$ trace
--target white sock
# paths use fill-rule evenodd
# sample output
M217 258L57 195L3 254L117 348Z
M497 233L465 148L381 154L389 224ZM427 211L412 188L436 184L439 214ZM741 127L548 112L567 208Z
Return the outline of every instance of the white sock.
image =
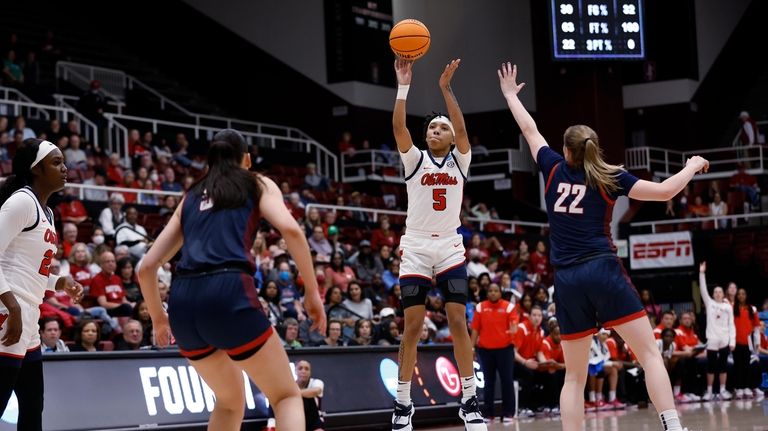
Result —
M411 404L411 381L404 382L398 380L398 384L396 394L396 401L400 404L407 406Z
M706 393L711 395L713 392L713 388L710 384L708 387L707 385L707 389Z
M596 395L595 391L590 391L589 394L589 401L593 403L596 401Z
M660 413L659 415L664 431L682 431L683 429L680 423L678 416L677 411L672 409Z
M681 386L679 385L675 385L673 388L673 392L675 396L679 395L681 391Z
M610 392L609 390L609 402L612 402L616 400L616 392L615 390L611 390Z
M269 418L267 422L267 427L270 428L275 428L276 426L275 418Z
M602 392L598 392L597 394L596 392L596 397L598 401L602 401L603 399L603 394Z
M476 395L476 387L475 378L473 374L472 376L468 377L461 377L462 385L462 404L468 400Z

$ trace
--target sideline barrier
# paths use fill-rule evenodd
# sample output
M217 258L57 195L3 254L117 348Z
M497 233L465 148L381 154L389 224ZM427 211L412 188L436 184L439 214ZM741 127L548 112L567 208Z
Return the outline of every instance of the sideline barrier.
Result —
M80 430L84 429L131 430L150 428L194 428L207 422L214 400L211 392L188 363L177 351L139 351L135 352L61 353L44 355L45 401L43 428L47 430ZM322 405L329 428L363 429L367 426L386 425L390 419L397 382L397 347L372 346L374 347L312 348L288 350L291 367L299 360L308 360L312 366L312 376L325 382ZM412 388L412 397L419 411L419 421L436 415L443 423L456 421L461 385L451 345L419 346L419 358ZM244 379L246 398L246 429L260 429L266 418L267 402L261 393ZM0 431L16 429L12 420L15 400L13 398L0 423ZM478 385L478 397L482 399L483 376L475 362L475 373ZM500 398L499 384L496 399Z

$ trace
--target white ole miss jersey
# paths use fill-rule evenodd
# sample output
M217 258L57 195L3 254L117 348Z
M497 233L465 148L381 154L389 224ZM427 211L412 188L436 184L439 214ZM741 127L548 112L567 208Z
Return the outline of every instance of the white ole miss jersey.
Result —
M471 150L463 155L453 146L447 156L441 159L433 157L428 150L420 150L413 146L405 153L400 152L404 168L408 199L408 205L406 221L407 231L414 230L426 233L440 233L455 232L460 225L460 215L463 197L463 190L471 158Z
M26 187L17 191L9 197L0 210L0 294L10 291L19 299L36 306L42 302L46 289L54 290L56 281L60 277L49 274L49 268L57 250L57 237L53 221L53 214L49 207L42 208L32 190Z

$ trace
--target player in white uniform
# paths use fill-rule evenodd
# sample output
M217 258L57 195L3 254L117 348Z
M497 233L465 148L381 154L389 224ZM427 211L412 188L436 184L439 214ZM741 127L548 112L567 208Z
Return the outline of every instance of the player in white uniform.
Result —
M410 390L412 376L416 362L417 346L424 322L426 297L434 278L445 299L450 332L453 338L454 352L462 382L462 396L459 416L464 420L466 431L487 430L477 402L473 365L473 355L465 316L468 293L465 251L461 235L457 233L465 183L471 158L470 146L462 113L450 86L451 80L461 60L454 60L448 64L439 79L439 85L445 100L450 119L440 114L428 119L424 136L428 149L420 150L415 147L406 125L406 99L411 80L413 61L397 59L395 66L399 87L393 115L393 129L399 152L403 161L408 197L406 232L400 241L401 257L400 277L401 299L405 314L405 327L400 346L398 387L392 420L392 430L412 431L411 419L414 413Z
M45 205L50 195L64 187L68 173L61 151L51 142L27 138L18 149L12 163L13 172L0 187L0 397L0 416L4 411L12 393L16 391L19 407L18 430L42 430L43 376L38 322L40 305L46 290L64 290L77 302L82 295L82 286L67 277L59 277L48 272L57 249L57 238L52 211Z

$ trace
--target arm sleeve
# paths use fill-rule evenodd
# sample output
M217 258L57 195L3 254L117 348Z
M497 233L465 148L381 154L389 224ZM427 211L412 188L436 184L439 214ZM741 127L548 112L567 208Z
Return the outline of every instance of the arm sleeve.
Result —
M404 169L404 175L407 177L413 174L418 167L419 162L422 158L422 154L420 150L413 144L410 149L405 153L398 151L402 161Z
M37 213L36 205L32 197L23 192L14 194L10 196L0 210L0 245L0 254L4 253L11 242L17 236L28 226L34 224ZM10 287L4 274L0 267L0 294L10 291Z
M318 379L311 379L309 386L311 388L319 388L320 390L320 394L319 392L318 398L322 398L323 397L324 389L324 383L322 380Z
M728 312L729 316L728 321L729 343L729 346L736 346L736 334L734 317L733 312L733 308L728 306Z
M537 164L541 173L546 181L549 176L551 171L556 164L561 162L564 160L563 157L549 147L550 146L545 145L540 148L537 155Z
M619 172L616 178L619 186L621 187L616 191L615 196L627 196L632 188L638 180L638 178L632 174L623 170Z
M469 168L471 161L471 155L472 153L471 148L466 154L462 154L457 148L452 153L456 160L460 169L462 170L465 177L467 177L469 173Z
M99 218L99 222L105 235L111 236L115 234L115 227L112 221L111 211L109 207L108 207L101 211Z
M61 276L52 274L50 274L48 278L46 290L48 291L55 292L57 283Z

